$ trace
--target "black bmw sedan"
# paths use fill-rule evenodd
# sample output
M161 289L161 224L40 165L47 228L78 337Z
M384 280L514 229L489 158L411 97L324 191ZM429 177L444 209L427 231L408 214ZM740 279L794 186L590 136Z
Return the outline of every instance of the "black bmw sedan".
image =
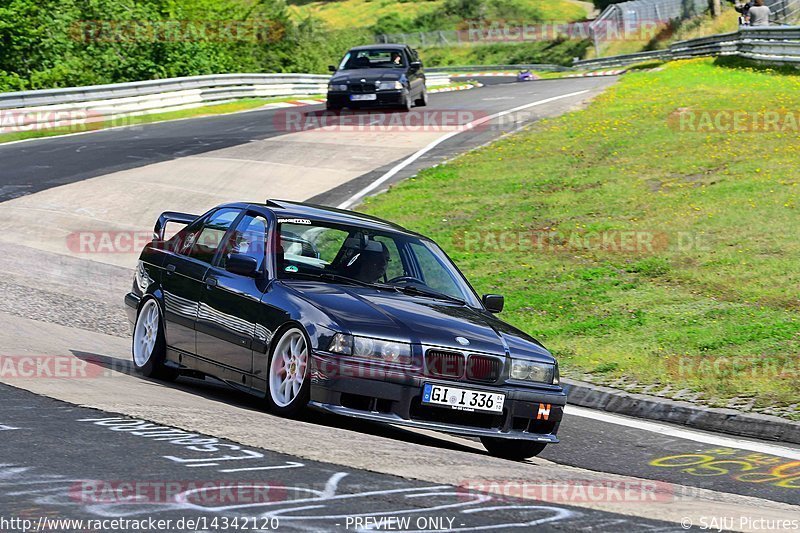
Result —
M394 224L362 214L306 204L272 200L263 204L241 203L222 205L201 216L167 212L157 220L153 241L141 252L131 292L124 299L133 331L132 357L137 370L149 377L174 380L180 374L215 377L236 388L262 397L268 410L281 416L294 416L307 406L361 419L479 437L491 454L516 460L536 455L549 443L554 443L566 400L555 359L538 341L494 316L504 308L500 295L478 296L450 259L433 241ZM186 225L170 238L164 238L168 223Z
M329 82L327 96L327 110L339 110L345 107L353 108L376 107L394 107L409 110L414 106L427 106L427 90L423 66L416 51L406 45L394 44L382 44L356 47L347 52L338 67L330 66L329 69L334 73Z

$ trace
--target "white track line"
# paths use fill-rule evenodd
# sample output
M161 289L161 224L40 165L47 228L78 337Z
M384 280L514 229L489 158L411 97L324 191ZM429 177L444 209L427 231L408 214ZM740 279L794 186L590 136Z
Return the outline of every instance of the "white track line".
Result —
M173 122L179 122L250 113L286 107L301 107L296 104L292 104L287 102L276 102L272 103L267 103L260 107L242 110L223 113L201 115L179 118L123 125L78 132L39 137L35 137L5 142L0 142L0 148L11 145L41 141L55 140L70 137L80 136L125 129L143 128L148 126ZM324 103L324 100L321 101L310 105Z
M575 96L589 92L588 88L587 90L577 91L530 103L478 119L467 124L458 129L447 134L435 140L392 168L380 177L342 203L337 206L340 209L346 209L351 207L364 197L397 174L402 170L440 144L453 137L478 126L495 119L512 113L558 100Z
M730 437L726 437L689 430L663 424L608 413L591 409L568 405L565 414L569 416L583 417L602 422L624 426L663 435L721 447L733 448L767 454L800 461L800 450L762 442L758 442Z

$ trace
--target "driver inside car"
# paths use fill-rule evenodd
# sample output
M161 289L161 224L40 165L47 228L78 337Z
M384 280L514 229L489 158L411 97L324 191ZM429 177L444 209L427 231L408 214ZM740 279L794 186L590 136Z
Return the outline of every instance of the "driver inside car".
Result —
M386 278L385 277L389 259L389 252L386 246L381 242L369 240L365 243L364 247L359 250L343 264L342 274L348 277L367 283L374 283Z

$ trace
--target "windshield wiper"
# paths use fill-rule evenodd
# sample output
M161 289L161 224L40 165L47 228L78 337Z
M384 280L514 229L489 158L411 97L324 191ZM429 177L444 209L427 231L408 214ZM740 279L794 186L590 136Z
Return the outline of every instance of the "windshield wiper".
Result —
M448 300L464 305L467 303L464 300L432 289L424 289L414 285L390 285L386 287L393 287L397 290L409 294Z
M330 281L355 285L363 287L382 289L389 289L394 290L394 287L386 285L369 283L353 278L331 272L314 273L300 272L295 272L291 275L299 276L303 276L315 279L322 279Z

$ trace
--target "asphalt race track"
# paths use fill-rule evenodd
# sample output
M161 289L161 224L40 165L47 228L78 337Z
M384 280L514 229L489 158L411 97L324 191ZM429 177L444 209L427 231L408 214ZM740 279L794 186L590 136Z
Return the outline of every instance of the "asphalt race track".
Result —
M311 412L300 420L284 420L265 413L258 401L211 380L181 378L172 385L144 379L131 371L129 329L121 307L138 254L121 239L107 249L81 238L86 235L148 235L159 212L170 210L200 213L223 201L282 198L340 205L380 178L379 189L539 119L576 109L616 80L610 77L488 84L481 89L432 95L425 112L443 121L435 128L385 126L392 113L368 114L367 128L352 126L352 117L334 117L327 125L293 130L286 120L301 118L311 124L323 114L321 106L253 111L0 145L0 356L52 358L82 368L83 375L19 377L0 372L0 531L22 530L2 521L14 517L33 521L29 529L70 530L93 529L91 525L39 521L66 519L170 519L170 529L221 531L238 519L238 529L291 531L426 530L680 531L686 529L764 530L762 519L800 519L800 447L755 441L656 424L569 407L559 434L562 443L548 447L541 456L520 464L491 457L474 440L422 431L388 427ZM479 126L455 134L463 124L477 122ZM141 491L137 498L125 490L132 485ZM631 488L620 497L618 487Z

